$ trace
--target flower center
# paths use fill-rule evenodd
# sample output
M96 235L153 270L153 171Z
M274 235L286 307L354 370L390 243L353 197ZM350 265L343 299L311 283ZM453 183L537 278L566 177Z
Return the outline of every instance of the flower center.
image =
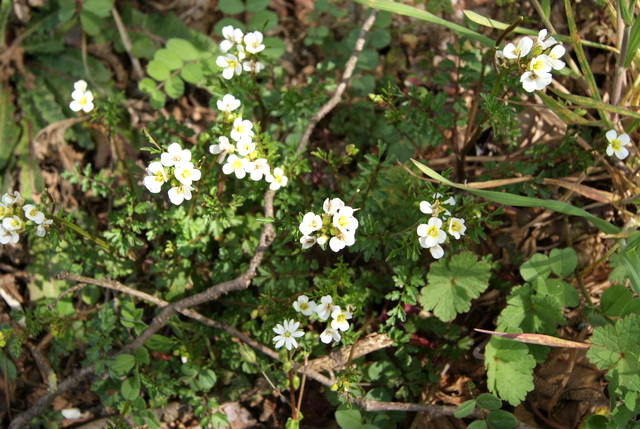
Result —
M78 103L81 105L85 105L87 104L87 100L86 96L84 96L78 99Z
M233 162L232 166L234 170L237 170L242 168L242 162L238 159Z
M622 148L622 144L620 140L618 139L613 139L610 143L614 151L618 151Z
M433 238L437 238L438 236L438 228L434 226L429 226L427 229L427 235Z

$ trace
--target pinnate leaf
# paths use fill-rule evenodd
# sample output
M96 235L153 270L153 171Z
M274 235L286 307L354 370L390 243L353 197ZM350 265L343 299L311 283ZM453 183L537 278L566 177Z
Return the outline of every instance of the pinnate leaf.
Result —
M640 316L633 313L619 320L613 325L608 325L594 329L591 339L592 346L587 353L587 358L601 370L609 369L606 377L614 387L622 385L630 389L634 386L634 390L640 391L639 359L640 355Z
M459 313L469 311L471 300L478 297L488 286L491 267L489 263L477 260L476 256L470 252L463 252L452 257L450 261L441 260L431 265L427 278L427 285L422 290L419 300L424 308L433 312L440 320L447 321L452 319Z
M493 336L485 348L485 367L487 371L487 381L489 390L514 406L518 405L534 387L533 380L533 369L536 364L535 359L529 353L528 347L524 344Z

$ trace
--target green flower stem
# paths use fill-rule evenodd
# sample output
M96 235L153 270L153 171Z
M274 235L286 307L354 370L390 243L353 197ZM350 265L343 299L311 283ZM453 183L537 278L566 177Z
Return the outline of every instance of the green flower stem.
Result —
M84 230L73 223L63 218L54 215L50 217L58 224L63 225L77 234L82 237L88 240L93 242L103 249L115 254L118 252L113 248L105 241L93 236Z

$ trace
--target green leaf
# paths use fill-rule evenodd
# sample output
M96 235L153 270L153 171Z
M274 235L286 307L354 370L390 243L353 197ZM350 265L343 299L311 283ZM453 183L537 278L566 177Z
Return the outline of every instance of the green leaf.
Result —
M168 67L162 62L158 60L154 59L148 63L147 68L147 72L150 76L156 80L161 82L167 80L170 75L170 71Z
M212 389L215 385L217 381L217 377L214 371L208 368L201 371L198 375L197 379L200 386L204 391L208 391Z
M120 377L127 374L135 365L136 360L134 356L130 354L120 354L113 360L108 363L109 369L111 374L115 377Z
M587 352L587 358L601 370L609 369L606 377L611 383L614 390L620 385L636 391L640 390L639 362L640 352L640 316L633 313L619 320L613 325L595 328L590 339L592 346Z
M285 429L299 429L300 425L300 420L293 420L293 419L289 417L286 422L285 425Z
M557 212L570 215L583 217L591 222L604 233L614 235L620 233L620 229L614 225L599 218L583 210L566 203L560 201L539 199L527 197L501 192L483 190L470 188L466 186L454 183L440 175L430 168L414 160L411 161L424 173L428 176L440 182L452 187L466 191L472 194L500 204L522 207L542 207Z
M278 18L277 14L272 11L268 10L263 10L253 14L253 16L249 19L248 26L250 28L256 28L265 31L269 30L277 26L278 22Z
M494 395L487 393L481 393L476 399L478 407L491 411L500 409L502 406L502 401Z
M134 353L135 359L137 365L145 365L150 363L150 359L149 354L146 348L144 347L138 347L135 351Z
M640 298L635 298L631 300L624 306L624 307L620 315L621 317L625 316L629 314L640 314Z
M638 50L640 47L640 17L636 17L630 30L627 48L626 54L624 60L624 67L628 68L637 54Z
M507 299L507 306L501 313L497 321L497 330L505 332L513 332L540 333L553 335L558 325L564 325L566 322L562 314L562 310L559 306L557 300L553 297L546 295L538 295L534 294L530 285L525 283L525 285L514 288Z
M220 11L226 14L233 15L241 13L245 10L245 6L243 1L239 0L220 0L218 3L218 7Z
M472 413L475 408L476 404L476 401L472 399L473 400L468 400L463 403L459 406L458 407L454 413L455 418L462 418L466 417L470 414Z
M165 106L166 100L165 94L161 91L160 90L156 90L151 93L150 102L150 104L153 109L157 110Z
M424 10L408 5L388 0L355 0L356 3L359 3L367 7L374 8L416 18L421 20L443 26L461 35L466 36L483 44L488 47L494 47L494 41L491 39L465 27L448 21Z
M376 49L380 49L384 48L390 44L391 40L391 35L389 31L385 29L380 28L376 29L371 33L370 42L371 47Z
M13 156L13 151L18 135L19 126L17 126L14 116L14 104L11 98L11 94L7 87L4 85L0 91L0 139L2 139L4 146L2 151L0 151L0 171L4 174L4 169L6 168L8 160Z
M174 342L170 339L162 335L154 334L145 342L145 346L149 348L150 350L160 352L168 352L172 350L175 346Z
M467 429L487 429L487 424L482 420L478 420L471 423L467 426Z
M182 61L193 61L197 59L199 55L198 51L192 43L187 40L175 38L167 40L166 49L172 52L178 56Z
M200 65L196 63L189 63L182 69L180 73L180 77L189 83L196 85L200 83L204 80L204 75L202 69Z
M103 18L107 17L111 14L111 10L113 6L113 0L84 0L82 3L82 11L88 11L97 16Z
M545 105L555 113L561 120L567 124L576 124L588 126L600 126L600 122L592 122L568 108L562 103L540 91L536 91L536 94L540 96Z
M335 413L335 418L339 426L343 429L357 429L361 428L362 424L362 416L359 410L353 409L349 409L344 405L340 405Z
M488 286L491 265L478 259L472 252L463 252L453 256L450 261L443 259L431 264L427 279L427 285L422 289L419 300L425 309L433 311L434 315L445 322L452 319L459 313L469 311L471 300L478 297Z
M139 90L148 94L149 94L153 93L156 89L157 84L153 79L146 77L139 81L138 86Z
M166 66L168 70L172 71L180 68L183 66L183 62L179 55L172 50L166 49L159 49L154 56L154 61L158 61ZM157 80L163 80L162 78Z
M515 417L510 413L506 411L502 410L496 410L489 413L486 420L490 428L497 429L512 429L516 427L517 421Z
M637 249L629 249L627 250L618 252L618 257L625 269L627 275L631 283L633 289L635 293L640 295L640 254Z
M166 82L165 86L165 90L168 96L175 99L183 95L185 87L184 81L178 76L171 76Z
M82 10L80 14L80 21L83 28L86 33L92 36L96 36L101 32L104 25L103 19L98 16L90 11L86 10Z
M537 278L542 278L544 279L548 277L551 271L551 268L549 264L549 260L547 256L543 254L533 254L529 260L522 264L520 268L520 273L524 280L530 282Z
M0 373L10 381L16 380L17 375L17 369L11 359L8 359L3 350L0 350Z
M128 378L122 383L121 387L120 392L125 400L134 400L139 397L140 391L140 381L138 373L134 373L134 375Z
M536 364L535 359L529 354L529 350L526 344L521 343L493 336L485 348L485 367L487 371L487 381L489 390L516 407L534 387L533 380L533 369Z
M247 0L246 9L249 12L255 13L264 10L268 7L270 0Z
M571 248L565 248L563 249L552 249L549 255L549 261L551 269L558 277L563 278L569 276L576 269L578 262L578 258L576 252Z
M602 294L600 301L600 309L605 315L613 317L619 317L621 314L623 309L632 298L632 293L623 285L614 285L605 290Z

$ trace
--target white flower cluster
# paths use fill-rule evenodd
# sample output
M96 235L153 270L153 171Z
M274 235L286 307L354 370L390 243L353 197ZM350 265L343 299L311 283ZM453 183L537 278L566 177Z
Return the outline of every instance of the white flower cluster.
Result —
M232 95L227 93L222 99L217 101L217 105L223 114L225 123L230 125L229 137L223 135L218 138L218 144L211 145L209 149L212 154L218 155L219 164L226 162L222 167L223 173L227 175L234 174L238 179L242 179L248 175L251 180L258 181L263 179L270 184L270 189L275 191L287 185L288 179L282 168L276 167L272 171L265 156L253 140L254 135L252 122L232 113L241 106L241 102Z
M421 201L420 206L420 212L432 215L427 224L421 224L417 227L417 231L419 243L423 248L428 248L431 254L436 259L441 259L444 255L444 250L441 245L447 238L447 233L458 240L466 231L465 221L459 218L451 217L451 213L446 209L445 205L455 206L455 199L451 197L444 201L438 200L443 196L438 193L433 195L434 202Z
M70 102L69 106L72 111L77 112L82 110L86 113L90 112L94 107L93 101L94 97L92 92L87 90L87 82L83 80L80 80L74 83L74 90L71 95L73 101Z
M30 221L37 226L35 232L37 236L44 237L53 222L53 219L46 219L45 214L32 204L26 204L18 191L6 193L1 197L0 208L0 244L16 244L19 240L19 234L25 231Z
M605 135L606 138L609 143L606 149L607 156L613 156L615 153L615 156L622 160L626 158L629 154L629 150L625 147L631 143L631 140L628 134L624 134L618 135L616 131L612 129L608 131Z
M152 193L159 193L162 187L165 182L170 182L171 186L168 192L169 200L175 205L179 205L185 200L192 200L192 191L196 190L192 186L193 182L200 180L201 176L201 172L194 165L191 161L191 152L187 149L182 149L180 145L174 142L169 145L167 152L162 153L159 161L151 162L147 168L147 175L143 180L144 186Z
M356 210L347 205L339 198L329 199L324 200L323 208L324 212L321 216L311 212L305 214L299 228L300 232L304 235L299 239L303 249L308 249L317 243L324 248L325 244L329 241L329 247L335 252L341 251L344 247L353 245L355 242L355 232L359 225L358 220L353 216Z
M332 341L341 341L341 332L347 331L350 326L348 320L352 319L352 314L353 310L349 306L343 311L340 306L333 304L333 298L329 295L321 297L320 304L310 301L307 296L301 295L293 304L295 311L310 318L314 313L320 321L327 321L330 317L331 319L326 328L320 335L320 339L323 343L328 344ZM273 329L277 336L273 338L276 348L280 348L284 345L288 350L299 347L294 337L304 336L304 332L297 330L300 324L292 319L290 320L285 320L283 325L279 324Z
M240 75L242 71L258 73L266 67L258 59L258 54L266 48L263 43L263 35L260 31L249 32L245 36L241 30L229 25L222 28L222 34L224 39L219 46L221 52L226 54L217 57L216 64L223 69L222 76L226 79L230 79L235 75ZM235 48L235 54L228 52Z
M520 78L523 88L528 92L532 92L536 90L541 90L551 83L552 79L551 70L560 70L565 67L565 63L561 59L565 53L565 49L562 44L558 42L552 37L547 37L547 29L542 29L539 33L534 46L534 41L528 37L522 37L516 46L512 43L507 44L503 50L496 53L496 57L501 60L517 60L518 64L524 67L524 71ZM530 58L523 63L520 62L525 59L530 54Z

